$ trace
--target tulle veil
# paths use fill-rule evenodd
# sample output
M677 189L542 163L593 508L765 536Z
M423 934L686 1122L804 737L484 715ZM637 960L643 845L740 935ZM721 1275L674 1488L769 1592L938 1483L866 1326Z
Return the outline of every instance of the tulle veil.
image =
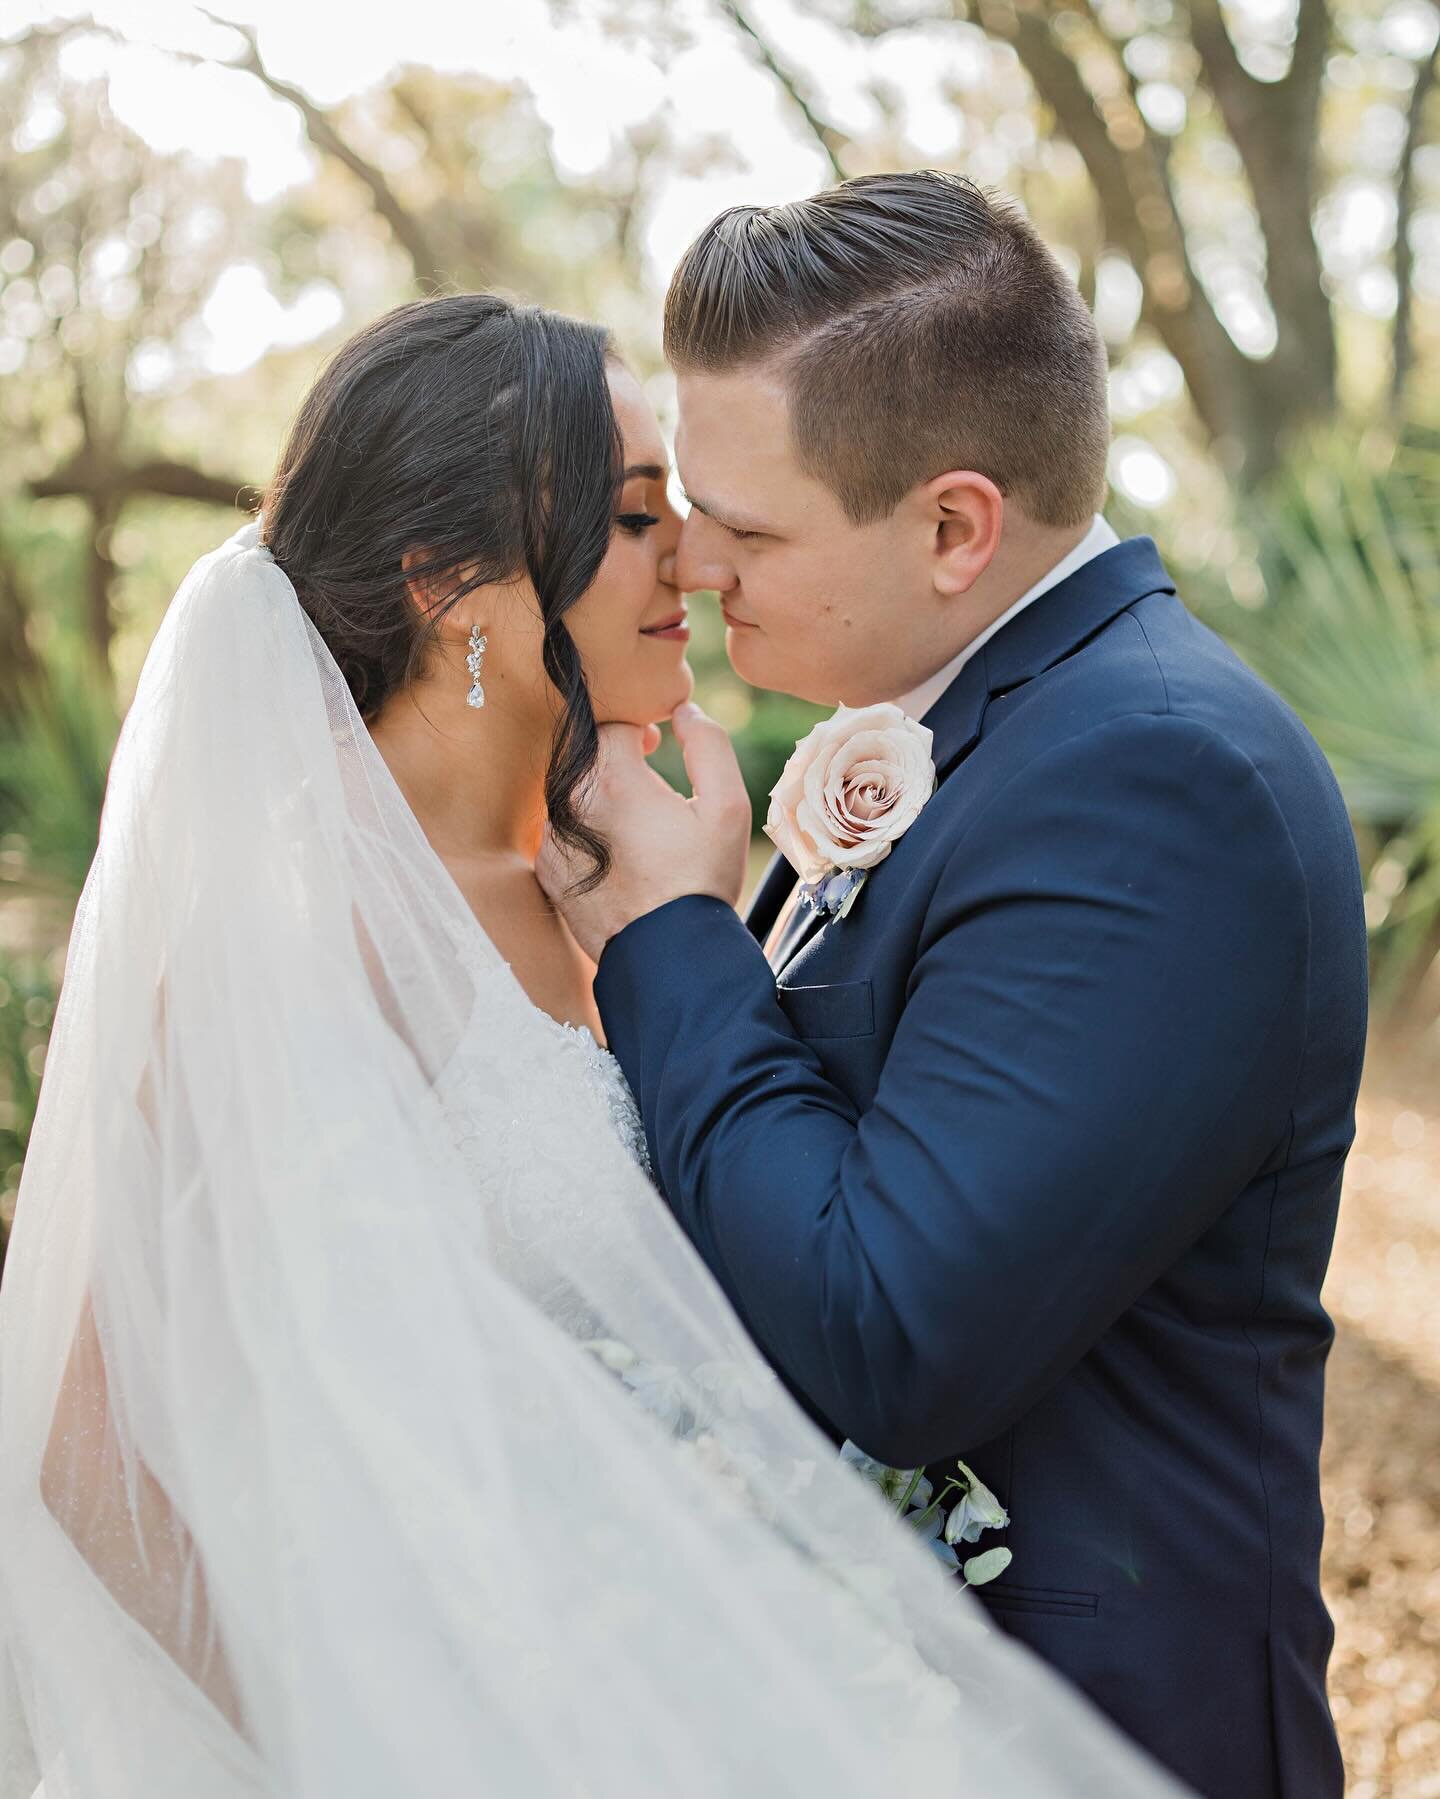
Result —
M602 1106L464 904L391 780L335 666L252 523L190 571L153 644L112 768L99 850L80 905L0 1302L0 1799L128 1799L383 1796L871 1795L885 1788L1037 1798L1148 1799L1178 1790L1043 1667L998 1634L781 1390L613 1130Z

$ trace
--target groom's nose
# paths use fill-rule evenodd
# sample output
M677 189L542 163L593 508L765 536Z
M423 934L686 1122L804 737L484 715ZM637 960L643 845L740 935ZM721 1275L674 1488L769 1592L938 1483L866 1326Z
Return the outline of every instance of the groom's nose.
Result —
M725 594L737 585L737 576L719 527L693 507L683 524L676 552L676 584L684 593L711 589Z

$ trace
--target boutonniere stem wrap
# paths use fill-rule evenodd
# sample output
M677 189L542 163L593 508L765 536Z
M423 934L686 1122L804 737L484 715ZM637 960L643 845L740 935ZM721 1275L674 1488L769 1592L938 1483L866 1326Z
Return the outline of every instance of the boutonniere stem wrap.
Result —
M772 792L765 832L795 869L802 882L798 903L824 914L844 918L856 901L870 870L884 860L915 820L935 790L936 773L932 757L933 734L893 703L854 709L841 706L833 716L817 725L797 746Z
M867 879L868 869L846 869L824 876L820 880L802 885L798 894L798 905L821 914L844 918L852 907Z

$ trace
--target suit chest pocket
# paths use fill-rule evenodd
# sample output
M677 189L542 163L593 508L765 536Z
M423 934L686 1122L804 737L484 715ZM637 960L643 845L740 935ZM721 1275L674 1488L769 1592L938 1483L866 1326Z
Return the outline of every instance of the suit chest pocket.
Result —
M797 1034L808 1040L851 1038L872 1035L875 1028L873 991L869 980L816 986L776 987L778 1002Z

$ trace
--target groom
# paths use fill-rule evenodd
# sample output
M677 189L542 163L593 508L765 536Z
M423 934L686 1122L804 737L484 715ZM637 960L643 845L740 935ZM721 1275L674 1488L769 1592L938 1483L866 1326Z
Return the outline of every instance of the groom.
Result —
M777 860L743 925L735 912L751 818L727 738L694 708L676 719L696 798L677 797L644 764L638 732L607 731L589 816L615 851L612 876L586 895L552 843L541 876L599 966L596 994L609 1040L637 1094L667 1200L762 1348L822 1425L894 1466L967 1462L1011 1511L1009 1574L978 1593L999 1626L1034 1648L1206 1799L1336 1799L1342 1774L1324 1689L1332 1629L1319 1592L1321 1384L1332 1328L1320 1304L1359 1077L1367 990L1361 892L1348 818L1326 763L1295 717L1184 609L1149 537L1119 542L1101 517L1108 438L1105 355L1079 294L1023 218L957 177L922 173L863 178L791 206L727 212L686 253L666 300L666 347L679 376L678 463L692 506L679 549L680 586L719 591L734 668L752 684L851 708L892 701L928 728L938 785L842 918L794 903L795 872Z

